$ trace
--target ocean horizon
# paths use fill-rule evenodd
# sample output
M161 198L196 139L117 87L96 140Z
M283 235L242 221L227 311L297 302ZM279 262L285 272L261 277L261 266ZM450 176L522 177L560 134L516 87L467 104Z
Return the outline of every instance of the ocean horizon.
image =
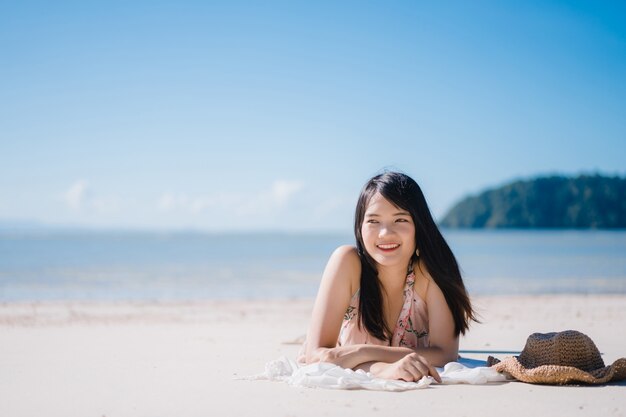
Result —
M46 230L0 231L0 302L65 300L88 301L141 301L310 298L315 296L327 258L338 245L354 243L353 235L346 233L225 232L186 232ZM459 262L466 286L471 295L574 294L626 294L626 230L573 230L441 229Z

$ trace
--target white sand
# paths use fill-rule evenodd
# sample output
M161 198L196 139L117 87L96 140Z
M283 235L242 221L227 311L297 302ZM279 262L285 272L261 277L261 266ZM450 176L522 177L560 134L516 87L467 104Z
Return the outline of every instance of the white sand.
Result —
M234 380L232 376L256 374L262 371L265 362L283 355L294 357L299 346L285 343L303 336L308 323L312 300L303 301L103 304L62 303L0 304L0 417L55 416L61 417L176 416L399 416L410 413L438 416L626 416L626 382L598 387L571 387L537 386L517 382L485 386L436 386L423 390L400 393L295 388L279 382ZM474 325L461 344L462 351L480 351L463 356L484 360L491 351L520 351L529 333L573 329L583 331L594 339L607 363L626 355L626 296L547 296L543 297L487 297L474 299L484 323Z

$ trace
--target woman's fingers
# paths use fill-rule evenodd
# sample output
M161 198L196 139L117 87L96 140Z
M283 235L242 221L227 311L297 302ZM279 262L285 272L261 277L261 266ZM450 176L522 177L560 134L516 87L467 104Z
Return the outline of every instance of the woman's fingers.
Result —
M402 365L402 379L410 382L419 381L423 376L428 374L428 368L418 361L412 360L407 358Z
M429 375L433 377L437 382L441 383L442 381L440 376L435 368L424 358L416 355L417 356L413 357L411 362L417 372L416 374L416 381L420 379L422 376Z
M422 376L422 374L417 367L416 363L415 363L407 358L403 358L401 361L396 364L397 366L396 370L397 374L395 378L410 382L418 381Z
M417 380L413 371L414 370L408 369L404 369L401 374L400 379L401 379L408 382L413 382L417 381Z
M416 361L412 363L413 369L415 369L414 376L415 374L415 381L417 381L423 377L423 376L428 375L428 367L426 366L422 363L418 361Z
M429 364L428 365L429 373L438 383L442 383L442 380L438 372L435 368L435 367Z
M427 360L421 356L414 353L406 356L397 362L389 365L393 370L389 377L395 379L399 379L410 382L419 381L424 376L431 376L439 383L443 382L435 367L429 364Z

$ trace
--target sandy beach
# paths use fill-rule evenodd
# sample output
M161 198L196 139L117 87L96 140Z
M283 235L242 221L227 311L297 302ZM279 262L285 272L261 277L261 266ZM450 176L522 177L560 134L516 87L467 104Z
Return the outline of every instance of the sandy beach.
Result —
M434 416L524 416L535 415L568 416L591 415L626 416L626 382L596 387L578 386L557 387L532 385L516 382L480 386L458 385L432 386L426 389L399 393L295 388L279 382L238 380L234 377L262 373L265 362L283 356L294 357L299 347L296 342L305 334L313 300L283 301L216 301L180 303L8 303L0 306L0 415L15 417L49 416L53 417L184 416L340 416L351 415L368 416L401 415L410 410ZM573 329L587 333L597 343L606 364L626 355L623 331L626 320L626 296L523 296L475 297L474 303L482 318L461 341L461 355L484 360L490 354L501 358L522 349L529 333Z

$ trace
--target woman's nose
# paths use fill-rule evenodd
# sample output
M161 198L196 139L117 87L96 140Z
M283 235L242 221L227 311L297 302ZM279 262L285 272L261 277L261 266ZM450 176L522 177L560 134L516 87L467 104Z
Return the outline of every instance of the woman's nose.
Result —
M392 231L389 225L382 224L380 228L379 229L379 236L384 236L392 233Z

